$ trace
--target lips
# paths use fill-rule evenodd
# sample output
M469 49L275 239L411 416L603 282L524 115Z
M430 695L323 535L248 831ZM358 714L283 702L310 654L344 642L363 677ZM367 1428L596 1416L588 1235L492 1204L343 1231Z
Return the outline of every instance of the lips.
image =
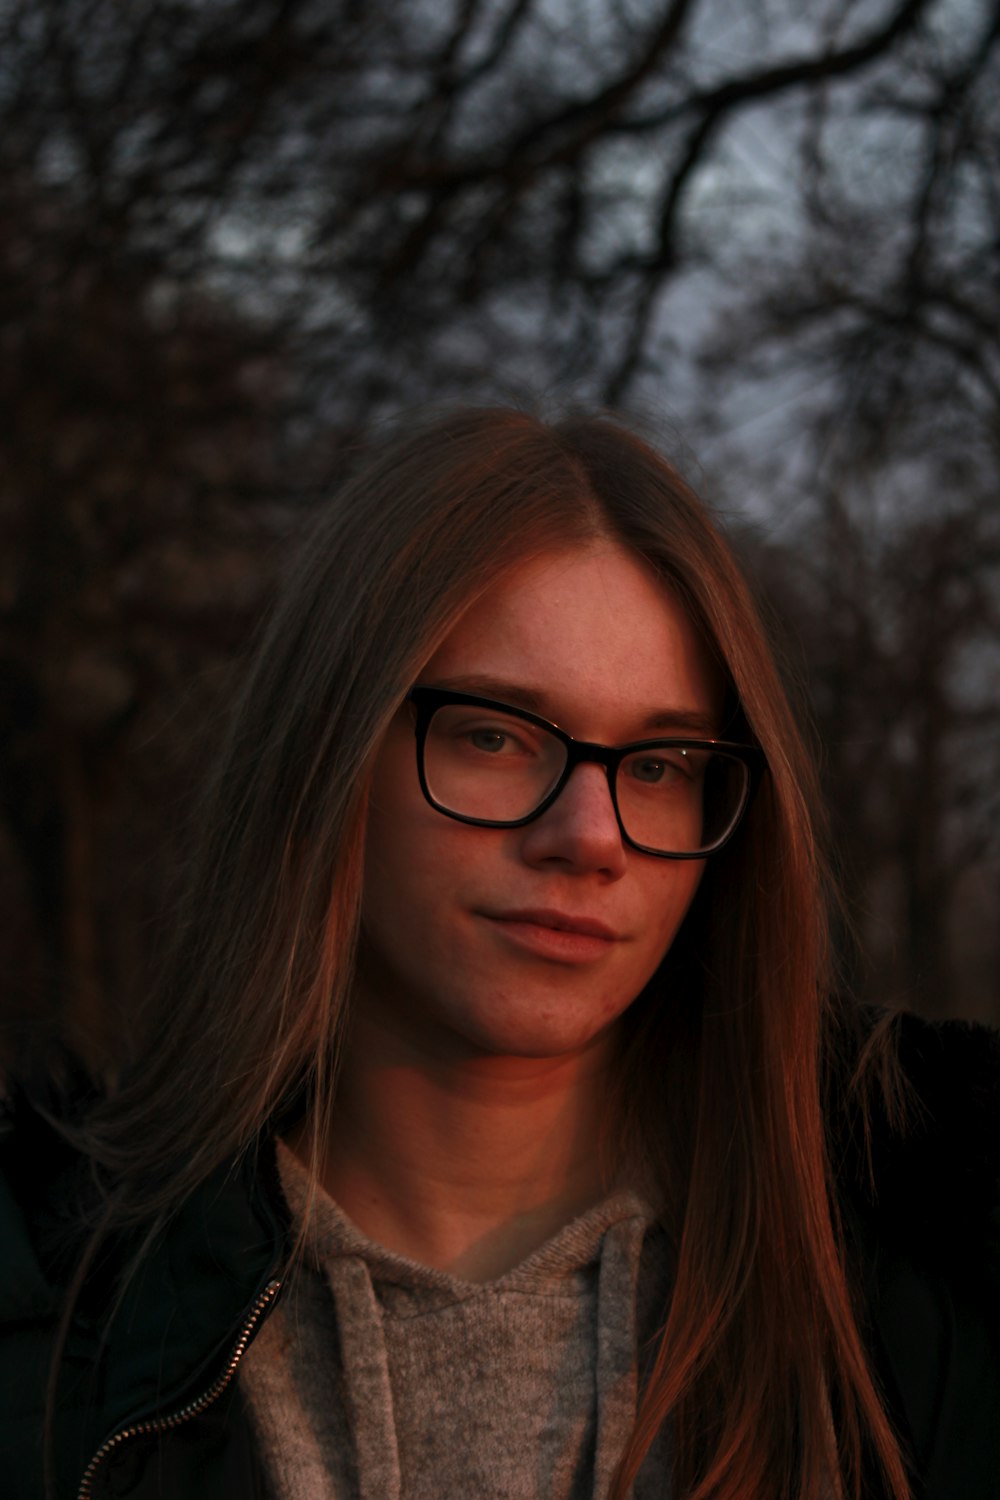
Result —
M504 911L489 911L484 914L494 921L515 924L527 924L556 931L600 939L610 942L619 941L619 934L605 924L593 918L568 914L550 909L516 909Z

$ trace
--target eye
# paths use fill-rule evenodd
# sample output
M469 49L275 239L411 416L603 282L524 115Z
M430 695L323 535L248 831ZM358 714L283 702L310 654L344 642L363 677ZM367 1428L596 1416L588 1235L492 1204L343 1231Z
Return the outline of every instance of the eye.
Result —
M483 770L488 765L510 769L550 761L558 744L540 728L518 717L501 712L458 704L444 704L435 714L431 722L426 742L434 755L447 755L457 764L460 760L471 770L477 766Z
M468 736L469 741L475 749L491 754L501 753L507 747L510 736L502 730L484 728L469 731Z
M484 722L457 722L447 727L454 744L460 750L496 759L514 756L535 756L538 752L538 738L528 725L515 721L497 720L492 718Z
M675 768L662 759L646 758L629 762L629 772L633 779L649 784L656 784L669 779L674 775L679 774Z
M697 750L664 747L658 755L654 749L628 757L623 764L623 771L629 780L644 786L664 791L697 783L703 774L705 766L705 755Z

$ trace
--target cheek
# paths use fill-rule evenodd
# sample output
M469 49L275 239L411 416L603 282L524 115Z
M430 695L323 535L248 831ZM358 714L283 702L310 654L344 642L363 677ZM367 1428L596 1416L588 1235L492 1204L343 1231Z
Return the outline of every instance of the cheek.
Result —
M648 895L651 909L655 914L651 919L650 928L656 931L661 958L668 951L686 915L700 884L705 868L705 861L677 861L669 868Z
M402 920L408 911L413 890L417 887L417 876L422 843L411 836L407 820L399 816L399 810L387 802L381 802L371 808L365 844L365 865L362 904L362 917L367 926L381 914L395 910Z
M449 882L449 872L464 864L464 853L455 849L465 829L431 809L420 791L410 737L402 744L393 742L382 751L373 779L366 834L362 918L370 930L376 925L384 936L426 920L440 904L439 894Z

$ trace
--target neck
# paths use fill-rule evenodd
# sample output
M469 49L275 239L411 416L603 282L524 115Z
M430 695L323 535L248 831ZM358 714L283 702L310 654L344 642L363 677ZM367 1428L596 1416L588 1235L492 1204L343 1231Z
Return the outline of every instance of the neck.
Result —
M390 1249L470 1280L490 1280L512 1267L574 1217L599 1201L609 1188L601 1167L610 1039L605 1036L579 1054L550 1059L482 1055L405 1036L377 1016L363 1013L353 1024L344 1058L331 1136L325 1147L321 1176L324 1187L365 1234ZM290 1143L305 1156L307 1132L303 1129Z

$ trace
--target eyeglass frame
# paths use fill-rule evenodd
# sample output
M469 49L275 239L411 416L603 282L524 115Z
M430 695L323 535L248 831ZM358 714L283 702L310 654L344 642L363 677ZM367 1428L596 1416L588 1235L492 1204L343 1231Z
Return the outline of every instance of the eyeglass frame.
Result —
M407 693L405 701L413 704L416 711L414 723L418 777L421 790L428 804L443 815L470 826L505 828L524 827L543 815L557 801L577 766L586 763L600 764L605 769L610 797L622 838L627 846L652 857L681 860L704 859L724 848L735 834L751 804L768 762L760 747L722 739L662 736L615 747L576 739L554 723L526 709L486 697L428 685L417 685ZM437 709L453 703L495 710L522 720L544 730L563 745L567 761L553 788L527 816L510 820L490 820L456 812L438 802L431 793L425 774L425 750L427 730ZM617 775L620 764L630 753L655 748L718 751L742 762L747 772L743 798L726 834L706 849L690 852L669 852L643 845L630 836L624 825L617 798Z

